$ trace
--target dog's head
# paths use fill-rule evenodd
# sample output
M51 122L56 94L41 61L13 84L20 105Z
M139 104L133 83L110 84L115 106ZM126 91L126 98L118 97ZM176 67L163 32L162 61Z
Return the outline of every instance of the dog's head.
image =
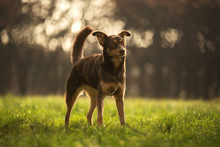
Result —
M126 55L126 43L125 36L131 36L131 34L127 31L123 31L117 35L111 35L109 36L102 32L98 31L96 33L95 31L92 35L97 37L97 39L99 43L103 48L105 50L102 52L106 52L109 56L116 57L122 57Z

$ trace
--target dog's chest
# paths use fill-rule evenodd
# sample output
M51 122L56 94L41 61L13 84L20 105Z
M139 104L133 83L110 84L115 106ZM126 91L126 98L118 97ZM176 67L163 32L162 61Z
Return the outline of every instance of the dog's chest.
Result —
M120 82L105 82L101 81L100 84L102 91L104 94L112 96L113 95L117 92L122 92L124 89L124 84L123 84Z

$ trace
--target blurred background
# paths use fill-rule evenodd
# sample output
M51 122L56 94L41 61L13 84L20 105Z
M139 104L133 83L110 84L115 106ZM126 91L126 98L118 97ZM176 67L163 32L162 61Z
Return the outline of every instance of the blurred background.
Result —
M65 81L72 67L69 54L76 33L81 30L84 26L88 25L92 26L95 30L100 30L110 34L118 33L122 30L126 29L132 33L132 37L127 39L129 54L127 58L127 85L126 96L132 96L162 98L166 97L173 98L197 98L210 99L220 96L220 0L171 0L167 1L163 0L0 0L0 95L11 93L21 95L33 95L64 94L65 88ZM101 52L101 49L97 42L95 37L89 36L84 47L85 55Z

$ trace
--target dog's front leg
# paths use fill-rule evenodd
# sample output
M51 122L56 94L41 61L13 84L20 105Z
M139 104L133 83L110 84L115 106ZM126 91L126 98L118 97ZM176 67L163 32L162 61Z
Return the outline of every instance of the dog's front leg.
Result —
M103 117L104 103L104 94L101 93L103 92L99 92L97 96L97 122L98 126L102 126L103 124Z
M115 97L117 108L120 121L121 125L125 125L126 124L124 114L124 94L122 93L118 94L116 94Z

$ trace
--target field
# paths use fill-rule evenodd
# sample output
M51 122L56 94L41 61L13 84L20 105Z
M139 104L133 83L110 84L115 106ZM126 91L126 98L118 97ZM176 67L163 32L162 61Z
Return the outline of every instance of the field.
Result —
M96 110L93 118L94 125L90 126L87 123L86 116L89 106L89 102L88 98L79 98L72 112L71 120L71 124L69 128L65 129L64 124L64 118L66 109L64 99L60 96L44 96L21 97L8 95L0 97L0 146L14 146L18 147L33 146L72 146L76 147L81 146L91 147L98 146L123 146L127 147L148 146L208 146L220 146L220 100L216 99L211 101L191 100L186 101L180 100L161 99L161 100L134 98L125 98L125 109L127 125L121 127L119 122L114 99L110 98L105 98L104 123L104 127L97 127L96 120Z

